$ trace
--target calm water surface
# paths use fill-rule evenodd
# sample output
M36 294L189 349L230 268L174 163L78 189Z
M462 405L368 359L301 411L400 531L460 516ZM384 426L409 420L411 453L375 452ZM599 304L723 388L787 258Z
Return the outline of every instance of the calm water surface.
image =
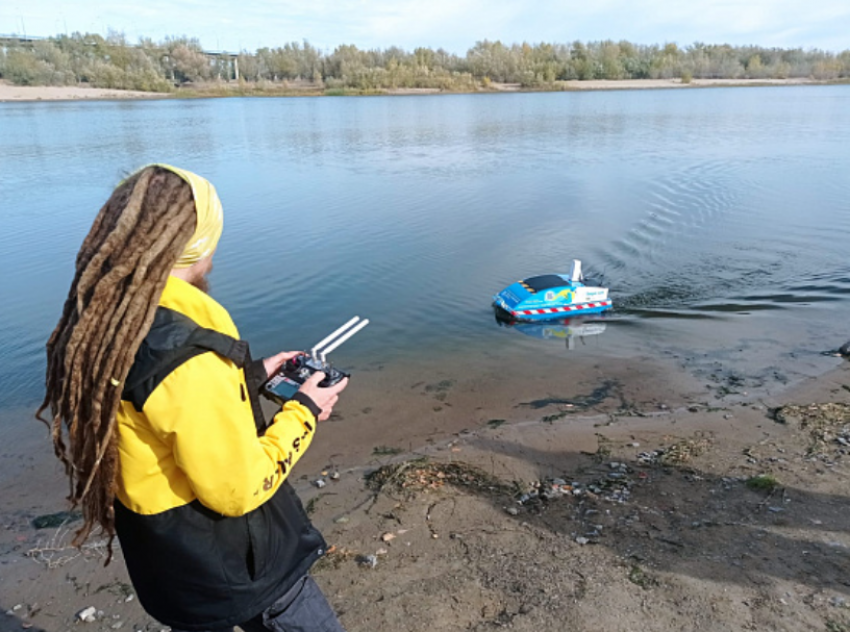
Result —
M678 357L691 371L710 371L712 366L753 373L817 374L837 362L818 354L850 340L850 86L417 97L327 98L0 104L0 412L38 401L43 380L45 342L57 319L72 276L74 257L98 209L123 175L150 161L170 162L199 172L217 184L227 219L212 278L213 295L228 307L256 354L309 346L354 314L370 318L373 324L333 354L337 365L355 369L380 364L416 382L419 360L446 366L509 354L515 376L545 355L576 369L599 358ZM489 305L492 294L523 276L567 271L572 258L582 258L586 270L604 273L617 309L603 322L526 328L497 326Z

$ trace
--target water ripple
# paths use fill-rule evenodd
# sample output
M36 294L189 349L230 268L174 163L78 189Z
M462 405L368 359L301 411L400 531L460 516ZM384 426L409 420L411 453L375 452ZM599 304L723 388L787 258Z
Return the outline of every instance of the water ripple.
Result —
M5 152L0 158L3 213L0 235L0 351L4 392L18 399L33 397L41 378L44 341L58 316L77 250L96 211L124 171L162 159L197 171L213 179L225 205L226 225L212 277L213 293L232 313L242 333L261 352L306 346L357 313L374 323L339 353L377 362L393 354L414 370L417 358L428 355L449 366L456 355L480 353L492 344L515 356L518 370L535 360L536 342L496 328L489 310L490 296L518 278L568 270L571 259L582 259L586 273L603 273L620 319L613 353L643 348L644 336L662 336L678 328L687 344L722 347L747 327L770 332L763 337L817 346L827 336L845 337L850 278L845 245L850 241L849 112L829 104L841 87L578 94L462 95L422 99L238 99L120 105L101 103L0 107ZM768 355L784 345L759 343ZM780 95L806 95L805 99L776 99ZM655 342L660 353L674 344Z

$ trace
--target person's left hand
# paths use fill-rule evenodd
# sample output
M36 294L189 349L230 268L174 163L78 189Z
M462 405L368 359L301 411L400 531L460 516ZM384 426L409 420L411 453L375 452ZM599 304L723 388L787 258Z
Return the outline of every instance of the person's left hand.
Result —
M301 351L291 351L289 352L282 352L272 356L263 359L263 362L268 378L275 374L286 361L301 355L305 355L305 352Z

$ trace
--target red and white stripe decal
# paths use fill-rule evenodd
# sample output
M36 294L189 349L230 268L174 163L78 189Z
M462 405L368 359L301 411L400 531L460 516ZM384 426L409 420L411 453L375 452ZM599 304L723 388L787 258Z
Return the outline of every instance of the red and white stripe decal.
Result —
M529 310L512 311L512 315L536 315L551 314L578 311L601 307L611 306L612 301L603 301L601 302L595 302L555 308L548 308Z

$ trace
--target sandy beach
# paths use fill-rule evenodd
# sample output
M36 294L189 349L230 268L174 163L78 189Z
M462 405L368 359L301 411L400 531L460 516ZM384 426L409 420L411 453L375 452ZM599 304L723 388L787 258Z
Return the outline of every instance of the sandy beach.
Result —
M850 630L850 514L846 511L850 433L850 363L836 360L836 369L780 392L752 394L704 388L652 374L619 391L605 390L606 376L593 376L558 399L533 399L535 393L512 393L484 415L469 394L476 386L420 388L434 418L434 404L452 407L456 421L437 430L415 412L392 420L397 427L408 425L410 450L399 451L400 438L362 438L353 397L336 419L326 423L293 479L312 517L335 548L314 571L349 632L373 630L487 630L505 627L522 631ZM111 566L103 568L104 540L95 538L80 552L67 545L76 520L60 527L65 483L43 428L23 410L10 413L16 433L0 452L0 525L1 630L164 630L142 611L128 580L119 549ZM93 621L78 622L78 613L93 607ZM486 376L478 376L478 390L489 391ZM343 445L361 444L340 457Z
M608 90L659 89L701 87L815 85L822 83L811 79L695 79L688 83L676 79L661 79L564 81L556 82L555 90ZM42 101L148 99L172 98L180 95L179 91L174 94L98 88L80 86L16 86L0 80L0 102L19 101ZM310 84L288 84L279 88L287 94L321 94L321 88ZM407 96L438 94L441 90L429 88L398 88L384 91L388 94ZM227 85L217 87L212 85L198 88L191 96L226 96ZM490 84L489 92L518 92L523 90L520 84L494 83Z
M609 80L569 81L563 83L570 89L579 90L643 89L685 88L692 87L775 86L812 85L823 83L810 79L799 78L791 79L694 79L686 83L677 78L671 79L649 79L621 80L617 81Z
M85 100L155 99L169 97L169 94L161 93L73 86L19 86L0 81L0 102L9 101L52 101Z

